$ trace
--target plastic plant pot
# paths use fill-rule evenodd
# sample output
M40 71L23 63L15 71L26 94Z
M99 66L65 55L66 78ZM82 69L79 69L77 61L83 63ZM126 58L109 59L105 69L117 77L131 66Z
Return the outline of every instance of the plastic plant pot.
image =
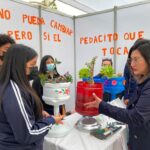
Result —
M102 83L90 83L81 81L77 83L77 89L76 104L75 108L78 113L84 116L95 116L99 114L98 109L94 108L87 108L83 105L86 103L94 101L93 93L95 93L98 97L102 98L103 94L103 87Z
M116 78L112 78L105 80L104 85L104 92L110 93L111 95L111 100L117 99L116 98L116 96L117 94L122 92L123 90L124 92L125 87L124 89L125 78L123 77L114 77Z

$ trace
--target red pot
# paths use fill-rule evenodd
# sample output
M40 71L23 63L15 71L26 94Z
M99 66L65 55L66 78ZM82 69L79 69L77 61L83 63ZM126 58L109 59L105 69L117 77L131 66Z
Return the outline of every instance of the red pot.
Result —
M94 116L99 114L98 109L94 108L88 108L88 109L83 105L86 103L94 101L93 95L92 94L94 93L99 97L102 99L103 93L103 87L102 83L93 83L93 84L81 81L77 83L77 89L76 104L75 108L78 113L85 116Z

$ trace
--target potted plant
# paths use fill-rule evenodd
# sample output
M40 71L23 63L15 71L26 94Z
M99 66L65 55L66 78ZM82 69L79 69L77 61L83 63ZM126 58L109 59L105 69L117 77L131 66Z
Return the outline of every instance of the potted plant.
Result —
M100 75L101 73L103 80L104 78L104 92L110 93L111 95L111 100L115 99L117 98L117 94L118 94L124 91L124 82L125 84L124 80L125 81L124 77L121 76L121 74L114 74L114 70L112 66L108 65L108 66L101 67L103 68L100 71Z
M66 115L65 106L64 104L69 100L70 96L70 86L72 81L72 77L68 72L63 75L57 76L59 77L54 78L55 72L55 70L52 71L47 71L47 73L45 74L41 74L39 75L41 83L43 86L43 97L42 97L46 104L55 106L54 107L54 114L55 116L59 115L59 110L61 104L62 107L62 114L65 118ZM62 121L58 124L53 125L51 130L49 130L48 137L62 137L66 135L70 132L71 128L68 124ZM56 67L56 65L61 63L59 60L58 62L56 58L55 60L54 63ZM50 76L51 78L48 77Z
M53 105L54 107L54 114L57 115L59 114L59 105L63 105L70 97L70 86L72 81L72 77L68 72L63 75L58 76L60 77L54 78L55 70L53 71L48 71L47 74L41 74L39 75L41 83L43 86L43 100L44 100L46 104ZM55 59L54 63L56 67L56 65L62 63L56 59ZM48 76L52 77L49 80Z
M96 60L97 57L93 57L91 61L87 63L86 63L84 67L80 69L79 73L79 77L82 78L83 81L79 81L77 84L77 89L76 104L76 108L75 106L76 111L82 115L87 116L91 116L98 115L98 109L94 108L90 108L88 109L84 106L84 102L85 103L89 102L94 101L93 95L91 94L95 93L101 98L102 98L103 92L103 87L101 83L95 83L93 79L94 71L94 67Z
M91 61L86 63L85 64L84 68L81 68L79 72L79 78L82 78L83 81L87 81L91 83L94 83L93 77L94 75L94 67L97 57L96 55L95 57L93 57Z

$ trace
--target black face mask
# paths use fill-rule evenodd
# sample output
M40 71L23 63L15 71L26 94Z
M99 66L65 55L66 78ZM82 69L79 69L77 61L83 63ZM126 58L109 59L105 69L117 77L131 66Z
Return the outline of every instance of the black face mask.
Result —
M38 75L38 67L32 67L30 71L30 75L28 75L29 82L31 80L34 80Z

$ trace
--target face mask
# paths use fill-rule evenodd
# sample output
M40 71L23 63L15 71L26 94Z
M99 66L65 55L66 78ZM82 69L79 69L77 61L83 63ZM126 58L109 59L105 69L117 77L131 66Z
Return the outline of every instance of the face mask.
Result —
M33 67L31 68L30 69L30 75L28 75L28 79L30 80L34 80L38 75L38 67Z
M55 67L55 64L47 64L46 67L47 67L47 71L53 71Z

